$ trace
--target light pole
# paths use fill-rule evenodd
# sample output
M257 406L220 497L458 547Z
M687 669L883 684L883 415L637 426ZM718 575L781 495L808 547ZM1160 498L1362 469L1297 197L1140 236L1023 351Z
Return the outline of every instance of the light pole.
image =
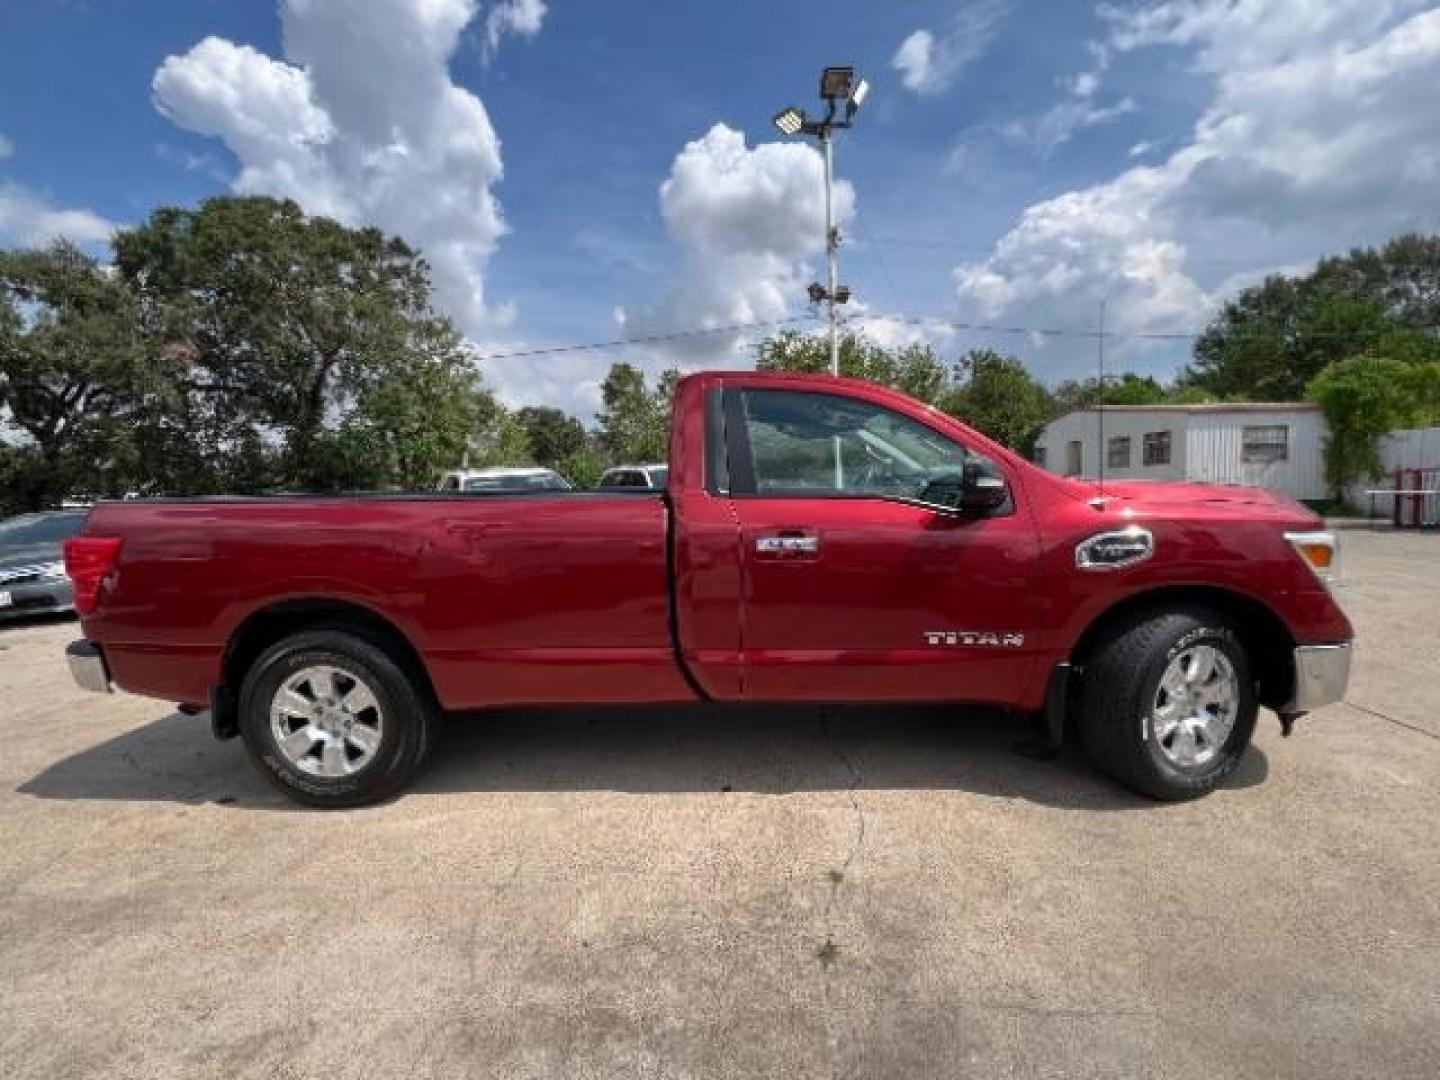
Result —
M807 289L811 301L827 303L830 341L830 367L832 375L839 375L838 305L848 302L851 294L849 287L840 285L838 278L839 234L833 219L833 135L836 130L853 127L855 116L868 93L868 83L863 79L857 79L854 68L848 65L824 68L820 82L820 97L826 102L826 113L822 119L808 119L802 109L792 106L783 110L773 118L774 125L784 136L813 135L820 141L824 163L825 242L827 262L827 287L814 283ZM843 118L836 115L842 102L844 106Z

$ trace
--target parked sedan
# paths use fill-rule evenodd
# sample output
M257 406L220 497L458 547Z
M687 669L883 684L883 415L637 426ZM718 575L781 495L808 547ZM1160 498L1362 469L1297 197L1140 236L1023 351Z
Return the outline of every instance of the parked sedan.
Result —
M73 611L72 587L63 563L62 542L79 532L88 511L81 509L20 515L0 522L0 620L29 615Z

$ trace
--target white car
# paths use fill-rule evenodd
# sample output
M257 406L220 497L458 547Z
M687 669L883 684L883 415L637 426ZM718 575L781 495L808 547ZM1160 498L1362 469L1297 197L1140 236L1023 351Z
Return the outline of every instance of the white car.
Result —
M485 493L551 491L572 490L572 485L553 470L537 467L494 467L492 468L455 470L445 473L438 485L438 490L445 492Z
M597 484L597 488L635 488L657 490L665 490L668 482L668 466L663 464L623 465L607 469Z

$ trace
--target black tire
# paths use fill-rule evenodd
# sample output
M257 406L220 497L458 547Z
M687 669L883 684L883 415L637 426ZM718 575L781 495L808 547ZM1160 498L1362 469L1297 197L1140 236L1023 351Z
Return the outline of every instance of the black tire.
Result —
M379 802L399 790L416 772L431 750L438 725L437 712L426 688L382 647L362 636L341 629L321 628L297 633L271 646L257 659L243 678L239 700L239 728L245 747L256 767L278 790L302 804L319 808L348 808ZM315 775L294 764L281 749L270 722L271 703L288 678L308 667L331 667L360 682L373 694L383 718L382 735L370 761L347 775L335 777Z
M1085 662L1081 683L1079 727L1083 745L1098 768L1134 791L1164 802L1198 798L1215 789L1235 770L1253 735L1258 709L1249 659L1238 635L1224 617L1207 608L1189 607L1168 612L1152 612L1120 625L1100 640ZM1162 678L1171 660L1200 644L1219 650L1232 667L1236 683L1236 715L1228 736L1204 765L1177 766L1157 740L1151 718Z

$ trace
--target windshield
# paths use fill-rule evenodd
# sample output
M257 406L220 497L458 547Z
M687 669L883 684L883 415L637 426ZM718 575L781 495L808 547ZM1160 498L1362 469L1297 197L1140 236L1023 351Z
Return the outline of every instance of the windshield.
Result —
M50 543L58 543L76 534L85 518L85 511L73 513L38 514L19 516L0 523L0 546L23 546Z

